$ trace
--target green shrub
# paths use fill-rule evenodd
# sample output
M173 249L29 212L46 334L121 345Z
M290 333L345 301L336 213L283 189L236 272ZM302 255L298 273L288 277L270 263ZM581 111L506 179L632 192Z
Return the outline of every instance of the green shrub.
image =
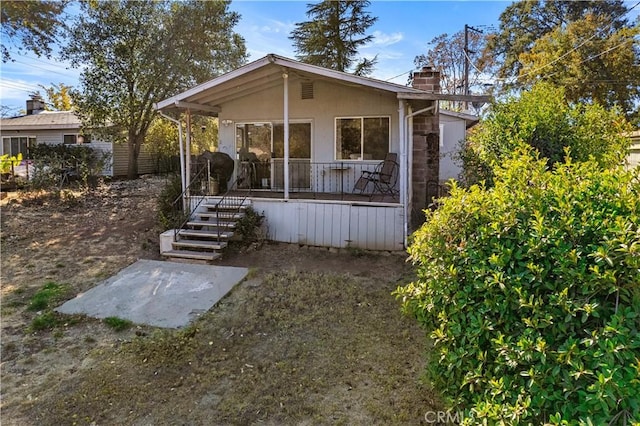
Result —
M585 161L593 159L603 166L622 164L630 142L624 135L630 128L623 115L619 110L613 109L609 110L597 104L570 104L567 100L563 89L555 87L547 83L538 83L529 90L523 92L517 97L512 97L492 105L488 114L470 134L465 149L460 150L458 161L462 166L461 181L469 186L484 180L490 184L493 172L492 168L501 163L520 147L534 148L540 156L548 161L548 166L552 167L557 162L563 162L567 147L573 161Z
M508 424L561 424L627 424L640 421L640 192L640 168L628 173L619 168L604 170L595 162L558 164L554 171L547 171L546 161L519 154L495 170L495 187L488 189L476 185L466 190L455 186L437 211L427 211L427 222L415 233L409 251L418 273L417 281L395 291L406 312L416 317L429 333L433 346L428 355L427 378L439 389L452 407L465 410L466 424L502 422Z
M64 183L63 176L66 171L72 170L74 175L85 188L95 186L110 158L110 153L104 152L85 145L55 145L39 144L30 148L30 155L34 162L34 170L31 182L34 187L41 189L49 189L55 187L60 187Z
M165 185L158 197L157 202L157 221L158 225L163 231L177 227L186 219L186 214L182 208L182 201L177 198L182 194L181 177L178 175L169 175Z

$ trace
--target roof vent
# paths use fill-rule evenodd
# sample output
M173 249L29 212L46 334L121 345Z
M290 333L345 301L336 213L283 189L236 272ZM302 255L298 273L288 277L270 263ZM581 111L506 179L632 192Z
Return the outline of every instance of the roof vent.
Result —
M313 82L302 82L301 85L301 99L305 100L306 99L314 99L314 89Z

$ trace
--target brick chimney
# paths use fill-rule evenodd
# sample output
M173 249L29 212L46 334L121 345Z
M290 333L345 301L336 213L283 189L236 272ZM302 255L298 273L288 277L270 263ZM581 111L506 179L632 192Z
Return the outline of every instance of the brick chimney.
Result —
M45 110L45 104L41 96L37 94L33 94L30 99L26 101L26 114L29 115L37 114Z
M440 158L439 145L440 138L439 131L439 119L436 107L426 113L418 115L413 118L413 151L412 202L411 227L415 229L424 221L424 210L433 202L433 198L438 195ZM419 71L413 73L412 87L430 93L440 93L440 72L429 66L425 66ZM413 110L427 108L426 103L419 107L415 106ZM438 101L433 101L434 105Z

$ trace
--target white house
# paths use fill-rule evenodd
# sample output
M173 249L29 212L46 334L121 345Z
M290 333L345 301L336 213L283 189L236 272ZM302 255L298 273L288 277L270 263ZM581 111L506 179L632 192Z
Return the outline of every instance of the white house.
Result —
M441 184L453 179L457 179L461 171L460 165L456 158L460 148L460 142L466 140L466 131L479 122L479 117L473 115L441 109L439 115L440 145L440 162L439 179Z
M424 218L423 212L437 193L439 181L439 148L438 99L488 101L487 97L443 95L439 93L439 73L429 68L413 74L413 88L314 66L271 54L226 74L158 103L156 107L161 113L185 117L188 123L192 114L216 116L219 120L219 149L236 160L235 176L230 182L231 193L244 193L256 211L264 213L268 226L270 239L284 242L333 247L354 247L383 250L400 250L406 248L408 235ZM396 159L392 191L377 193L374 183L362 191L354 190L359 179L380 167L386 157ZM190 137L187 133L185 152L189 149ZM208 201L192 201L192 206ZM190 170L187 154L185 168Z
M116 144L99 140L95 138L89 133L83 131L80 118L73 111L45 111L42 99L37 96L27 101L27 107L25 115L8 118L1 118L0 123L0 135L2 142L0 149L0 155L8 154L14 156L20 153L27 159L29 148L38 144L44 144L55 145L59 144L76 145L85 144L97 150L109 153L111 158L110 163L103 171L103 175L110 176L126 176L127 172L128 151L126 144ZM139 173L153 173L156 169L156 161L148 150L141 150L139 158Z

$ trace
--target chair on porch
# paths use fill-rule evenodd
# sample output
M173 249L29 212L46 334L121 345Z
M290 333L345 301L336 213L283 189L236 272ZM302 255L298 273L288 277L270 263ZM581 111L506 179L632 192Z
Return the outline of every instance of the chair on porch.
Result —
M399 166L397 162L397 153L388 153L383 162L379 163L373 171L364 170L354 186L353 193L364 194L370 183L374 186L369 194L371 200L375 194L388 195L396 199L399 193L396 187L398 176Z

